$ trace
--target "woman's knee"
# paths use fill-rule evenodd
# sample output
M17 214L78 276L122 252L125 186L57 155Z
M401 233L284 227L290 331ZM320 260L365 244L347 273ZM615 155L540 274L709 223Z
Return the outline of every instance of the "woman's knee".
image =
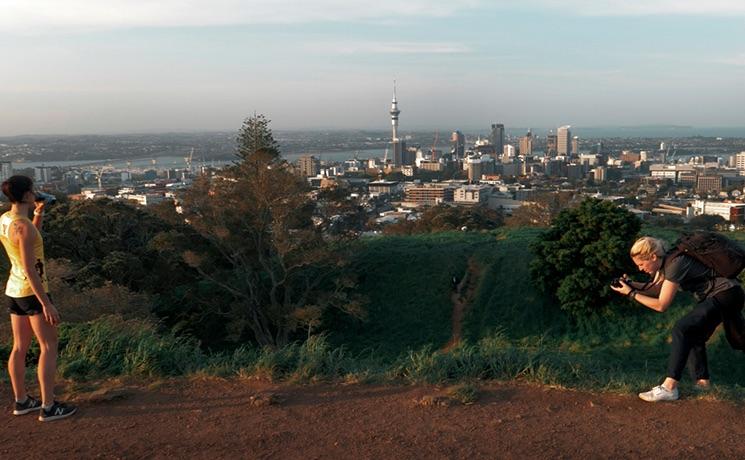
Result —
M54 338L48 338L44 340L39 340L39 346L42 353L51 351L56 352L58 347L58 340L55 336Z
M25 357L29 349L30 345L31 344L15 344L15 342L11 350L11 355L15 355L17 356L19 355Z

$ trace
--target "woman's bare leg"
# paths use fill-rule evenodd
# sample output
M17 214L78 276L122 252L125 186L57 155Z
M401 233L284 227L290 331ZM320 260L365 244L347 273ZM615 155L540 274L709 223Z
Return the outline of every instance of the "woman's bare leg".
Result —
M25 401L27 394L25 383L25 373L26 369L25 364L26 355L29 348L32 336L32 330L28 316L10 314L13 337L13 347L8 360L8 370L16 401Z
M54 398L54 386L57 364L57 355L58 339L57 328L47 322L42 314L29 316L31 326L40 346L40 355L38 367L38 376L41 389L42 404L46 406L53 404Z

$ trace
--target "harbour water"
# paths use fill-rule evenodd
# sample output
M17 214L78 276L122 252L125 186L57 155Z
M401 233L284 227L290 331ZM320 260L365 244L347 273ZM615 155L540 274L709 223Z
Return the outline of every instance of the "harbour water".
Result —
M186 163L183 157L169 156L161 156L163 157L128 159L85 160L65 161L21 162L12 162L14 170L43 166L51 167L93 169L104 168L110 168L120 170L142 170L153 169L157 170L168 169L181 169L186 167ZM326 152L322 153L316 152L301 153L284 155L285 160L293 162L303 155L313 155L322 161L335 162L341 162L355 157L360 159L375 158L383 158L386 151L379 149ZM197 168L203 165L215 167L220 167L234 163L235 159L231 158L225 159L202 160L194 157L192 163L193 167Z
M97 169L101 167L125 170L126 169L136 170L157 169L181 169L186 167L186 163L183 157L167 156L162 157L131 159L84 160L72 161L17 162L12 162L13 170L18 170L26 168L33 168L41 166L52 167L72 168L77 167L84 169ZM202 165L218 167L233 163L232 159L202 160L195 158L191 161L194 168Z

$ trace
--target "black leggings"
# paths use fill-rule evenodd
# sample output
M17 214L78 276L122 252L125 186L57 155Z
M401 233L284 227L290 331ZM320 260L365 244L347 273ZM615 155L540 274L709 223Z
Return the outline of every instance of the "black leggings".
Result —
M712 297L707 298L700 302L693 310L678 321L675 325L672 332L672 348L668 363L668 376L679 381L687 362L692 379L709 379L708 364L706 350L706 343L720 323L724 324L725 333L728 341L733 348L745 351L745 321L742 316L741 312L745 298L742 287L736 286Z

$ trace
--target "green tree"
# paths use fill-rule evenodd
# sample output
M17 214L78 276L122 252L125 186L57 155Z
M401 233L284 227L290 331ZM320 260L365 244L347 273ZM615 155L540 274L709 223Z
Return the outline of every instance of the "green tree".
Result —
M203 278L216 286L230 298L228 305L215 307L218 314L230 319L230 334L238 341L251 336L262 346L281 346L291 340L295 331L317 327L324 310L338 308L350 313L361 314L360 301L349 291L356 284L344 267L347 263L347 251L339 241L322 230L329 227L323 221L325 213L316 213L316 204L305 181L293 174L272 146L276 145L266 120L261 115L250 118L244 125L245 131L251 131L247 144L239 146L239 154L244 160L215 177L201 177L183 196L184 219L210 244L205 249L184 251L184 260L198 271Z
M79 286L100 286L106 279L135 291L145 290L151 293L158 293L175 285L194 281L195 273L182 262L174 260L172 256L152 245L160 234L177 231L175 226L142 209L133 206L127 203L105 199L99 199L57 204L50 208L44 227L47 251L49 258L63 258L71 261L77 268L76 281ZM189 231L182 223L180 231Z
M535 255L531 265L531 275L541 289L558 300L561 308L575 317L582 317L600 311L610 303L619 299L618 295L612 292L609 287L611 279L625 273L631 273L634 268L629 256L629 251L641 228L641 222L632 213L609 202L595 199L586 199L576 208L564 210L556 218L553 224L531 248Z
M207 247L208 242L184 222L184 218L173 211L173 202L153 209L136 207L130 204L106 199L99 199L57 204L49 208L44 228L45 244L48 258L69 259L71 270L64 278L75 292L86 293L100 292L109 283L139 294L146 294L151 300L152 313L156 315L164 327L174 328L178 333L195 336L205 347L220 348L229 345L226 332L227 328L225 317L214 307L230 304L230 297L199 276L198 272L186 264L182 255L187 248L198 251ZM101 304L102 311L107 311L110 298L94 298Z
M246 119L239 131L237 142L237 156L241 161L245 161L258 152L262 151L274 160L278 159L280 154L279 145L275 140L269 127L270 121L262 114L256 115Z

